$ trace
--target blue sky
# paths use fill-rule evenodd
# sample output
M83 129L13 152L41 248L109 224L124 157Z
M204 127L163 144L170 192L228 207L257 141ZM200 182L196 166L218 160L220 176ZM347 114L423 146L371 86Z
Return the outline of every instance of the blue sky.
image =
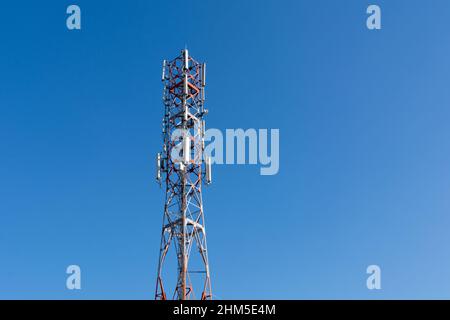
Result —
M280 172L274 176L259 176L259 166L215 165L213 186L206 188L204 199L213 290L216 298L227 299L335 299L450 298L450 196L449 102L450 52L448 20L450 9L448 1L344 1L74 1L82 10L82 31L70 31L65 27L66 9L72 2L46 0L3 2L0 7L1 52L0 71L0 298L51 299L153 299L164 195L154 180L154 155L161 149L160 122L163 111L160 76L162 60L175 57L186 44L195 59L208 62L207 88L208 128L280 128ZM67 291L65 268L72 263L82 268L82 291ZM382 291L369 291L366 287L366 267L372 263L382 267ZM382 10L382 31L370 31L365 27L367 5L378 4Z

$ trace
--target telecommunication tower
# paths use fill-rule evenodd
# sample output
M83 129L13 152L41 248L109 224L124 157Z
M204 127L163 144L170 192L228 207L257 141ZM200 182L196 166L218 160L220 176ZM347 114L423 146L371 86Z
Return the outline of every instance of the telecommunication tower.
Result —
M189 56L188 49L181 51L180 55L171 61L163 60L162 79L164 84L163 99L165 110L163 120L163 151L157 155L157 169L156 178L159 183L164 179L165 185L165 201L159 259L156 286L155 299L164 301L168 298L164 280L165 260L170 249L174 250L177 262L177 277L175 289L172 298L180 300L197 299L207 300L212 298L211 286L203 208L202 197L202 185L211 183L211 159L204 155L204 145L205 123L203 119L208 111L204 108L205 96L205 79L206 65L198 62Z

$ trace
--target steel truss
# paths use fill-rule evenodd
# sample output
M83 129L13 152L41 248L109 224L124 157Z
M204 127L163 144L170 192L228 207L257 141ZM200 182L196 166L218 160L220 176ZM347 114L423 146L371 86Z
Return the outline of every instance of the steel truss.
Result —
M204 155L204 140L205 124L203 118L208 111L204 109L205 93L205 64L201 64L190 57L187 50L182 50L181 55L170 61L164 61L162 79L164 83L163 99L165 110L163 121L163 152L158 155L158 168L157 179L165 181L165 201L155 299L164 300L168 299L163 276L166 256L171 247L175 250L177 261L177 278L176 285L172 298L182 300L199 298L203 300L212 299L211 286L202 197L202 183L210 183L210 162ZM195 258L199 270L192 270L191 265ZM182 134L175 134L181 130ZM175 158L173 154L180 156ZM191 279L195 276L196 280Z

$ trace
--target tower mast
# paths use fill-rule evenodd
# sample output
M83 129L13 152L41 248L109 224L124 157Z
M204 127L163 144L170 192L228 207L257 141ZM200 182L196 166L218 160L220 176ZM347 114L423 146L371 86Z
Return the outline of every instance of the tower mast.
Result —
M170 61L164 60L163 65L162 80L164 84L163 99L165 110L163 121L163 151L157 155L157 173L156 177L159 182L164 178L165 186L165 201L157 277L155 299L164 300L168 299L164 280L165 260L170 248L175 251L177 259L177 277L176 286L172 297L180 300L195 299L199 298L203 300L212 299L211 287L202 198L202 183L211 183L211 160L204 155L204 143L205 123L203 118L208 112L204 109L205 93L205 79L206 65L198 62L189 56L188 49L181 50L181 55Z

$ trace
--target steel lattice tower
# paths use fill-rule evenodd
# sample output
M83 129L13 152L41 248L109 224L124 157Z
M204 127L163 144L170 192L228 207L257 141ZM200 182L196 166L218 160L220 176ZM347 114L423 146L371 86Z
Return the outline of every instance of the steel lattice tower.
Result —
M170 248L175 250L177 261L177 280L173 298L181 300L190 299L212 299L211 287L202 198L202 183L211 183L211 163L210 158L204 156L204 142L205 124L203 117L208 113L204 108L205 95L204 90L206 65L193 60L186 49L181 51L181 55L171 61L164 60L163 65L162 80L164 84L163 99L165 110L163 121L163 151L157 157L157 179L160 183L162 177L165 182L166 190L156 289L155 300L167 300L165 284L163 280L164 262Z

